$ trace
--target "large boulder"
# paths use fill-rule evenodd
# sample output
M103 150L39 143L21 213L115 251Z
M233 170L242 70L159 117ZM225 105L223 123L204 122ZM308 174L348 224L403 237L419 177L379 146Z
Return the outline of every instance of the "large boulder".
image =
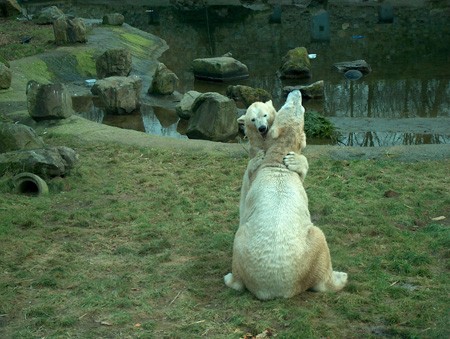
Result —
M218 93L208 92L209 93L204 93L197 97L192 106L192 115L189 120L186 135L191 139L201 139L215 141L226 142L235 138L238 134L237 109L234 101Z
M283 87L283 94L287 96L289 93L295 90L300 90L301 93L303 98L315 99L318 98L323 98L324 94L324 80L320 80L308 85L287 86Z
M31 127L22 124L8 123L0 122L0 153L3 153L20 150L41 148L45 146L43 141L36 133Z
M13 151L0 154L0 176L7 172L10 173L30 172L40 176L50 178L50 177L63 176L69 173L77 161L78 157L76 153L73 149L63 146L56 147L50 147L31 150Z
M192 108L193 104L197 98L197 97L201 95L201 93L193 90L185 93L183 97L180 102L176 105L176 112L179 118L186 120L189 120L192 115Z
M123 25L124 21L124 17L122 14L118 13L111 13L103 16L102 23L102 24L107 25L119 26Z
M260 88L253 88L248 86L240 85L234 86L228 86L226 93L228 97L234 100L243 104L246 109L253 103L258 101L260 102L264 102L272 100L272 95L265 90Z
M3 89L8 89L11 85L12 77L12 73L9 67L8 67L4 64L0 62L0 90Z
M339 72L344 73L351 70L355 70L359 71L363 74L365 75L370 73L371 72L371 68L369 64L364 60L355 60L353 61L348 61L340 62L336 63L333 65Z
M154 94L169 95L173 93L176 89L179 83L179 79L175 73L166 67L163 63L159 63L154 74L151 85L148 90L148 94Z
M126 49L122 48L117 48L115 49L110 49L104 52L101 56L97 58L96 63L96 67L97 77L100 79L113 76L127 76L130 74L132 65L132 56L130 51Z
M51 84L41 84L32 80L27 83L27 99L28 111L31 117L36 121L52 119L63 119L72 115L73 113L71 96L65 85L61 83Z
M91 89L92 94L98 96L102 106L107 114L129 114L140 107L140 93L142 86L142 79L137 76L124 77L122 76L114 76L99 80L98 79Z
M61 45L73 43L84 43L87 41L86 36L87 32L85 22L80 18L71 18L67 16L61 16L53 21L53 27L55 38L55 42L57 45Z
M283 58L282 61L282 65L279 71L279 77L286 79L303 79L311 77L311 68L310 61L308 55L307 49L304 47L297 47L297 48L289 50Z
M51 6L49 7L43 8L38 14L33 17L33 21L37 24L53 24L54 21L60 17L65 15L64 14L57 6Z
M221 57L207 58L203 58L195 59L192 63L193 71L196 78L205 80L222 81L241 79L248 78L249 74L247 66L232 57L226 56Z
M0 16L8 17L10 16L17 15L21 14L21 8L17 1L15 0L4 0L0 1Z

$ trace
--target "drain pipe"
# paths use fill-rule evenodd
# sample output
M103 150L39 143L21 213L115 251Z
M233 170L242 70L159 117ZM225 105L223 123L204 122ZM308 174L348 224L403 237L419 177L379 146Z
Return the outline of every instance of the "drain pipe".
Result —
M12 179L14 187L16 193L30 195L38 196L48 194L49 190L46 182L40 177L32 173L24 172L17 175Z

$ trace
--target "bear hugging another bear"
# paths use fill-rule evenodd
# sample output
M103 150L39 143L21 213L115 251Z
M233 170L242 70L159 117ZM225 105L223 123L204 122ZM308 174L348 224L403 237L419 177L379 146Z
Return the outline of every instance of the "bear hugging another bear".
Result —
M312 224L308 207L308 198L303 185L309 166L306 157L300 153L306 145L306 137L304 131L304 109L300 92L297 90L290 93L283 107L277 113L271 101L254 103L247 109L246 114L238 119L238 123L243 123L250 145L250 158L242 183L240 203L240 224L234 239L232 265L232 272L224 276L226 286L242 292L246 288L260 300L267 300L281 297L288 298L307 290L320 291L338 291L347 284L347 273L333 271L329 250L324 233L317 227Z

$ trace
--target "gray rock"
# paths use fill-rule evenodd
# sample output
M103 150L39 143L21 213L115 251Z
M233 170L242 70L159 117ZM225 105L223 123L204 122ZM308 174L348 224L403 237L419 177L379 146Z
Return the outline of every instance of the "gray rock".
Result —
M122 14L118 13L111 13L103 16L102 24L106 25L121 26L124 22L124 17Z
M45 146L43 141L36 133L31 127L22 124L6 123L0 122L0 153L2 153L20 150L41 148Z
M347 61L336 63L333 65L339 72L344 73L350 70L357 70L361 72L361 73L365 75L371 72L371 68L369 64L364 60L356 60L354 61Z
M234 86L228 86L226 92L227 96L237 102L241 102L247 109L253 102L266 102L272 99L272 95L265 90L260 88L253 88L248 86L240 85Z
M177 104L176 108L176 112L178 116L182 119L189 120L192 115L192 107L194 102L201 93L193 90L186 93L185 93L182 99L179 104Z
M73 113L71 96L65 85L60 83L52 84L41 84L33 80L28 82L27 87L27 99L28 111L31 117L36 121L52 119L62 119L71 116Z
M206 140L226 142L235 138L238 134L237 109L234 101L218 93L208 92L209 93L204 93L197 97L192 106L192 115L189 120L186 135L191 139L202 139Z
M287 96L291 91L296 90L300 90L301 93L303 98L312 98L310 99L318 98L322 98L324 95L324 84L323 79L319 81L315 82L312 84L304 86L300 85L296 86L287 86L283 87L283 94Z
M12 77L12 73L9 67L0 62L0 89L8 89L11 85Z
M2 12L4 16L8 17L10 16L17 15L21 14L21 8L17 1L15 0L4 0L0 1L0 12Z
M207 80L223 81L241 79L248 78L249 75L247 66L242 63L234 58L224 56L222 57L209 58L205 58L195 59L192 63L193 70L195 78Z
M84 22L81 18L70 18L66 16L61 16L53 21L53 26L55 38L55 42L57 45L61 45L73 43L84 43L87 41L86 36L86 26Z
M159 63L153 77L152 83L148 90L148 94L154 94L169 95L173 93L176 89L178 85L179 80L175 73L168 69L163 63Z
M33 17L33 21L37 24L43 24L41 25L47 24L51 24L57 19L62 16L64 16L64 13L56 6L51 6L49 7L43 8L38 14Z
M77 161L78 157L76 153L73 149L62 146L57 147L51 147L32 150L26 150L9 152L0 154L0 176L7 172L12 173L30 172L43 177L50 178L50 177L63 176L69 173Z
M282 65L279 71L279 77L292 79L293 78L298 79L311 78L311 68L307 50L305 47L297 47L297 48L289 50L282 60Z
M140 93L142 86L142 79L137 76L124 77L122 76L114 76L99 80L98 79L91 89L92 94L98 96L102 106L107 114L130 114L140 106Z
M100 79L113 76L127 76L130 74L132 65L132 56L130 51L121 47L116 49L111 49L104 52L101 56L97 58L96 63L96 67L97 77Z

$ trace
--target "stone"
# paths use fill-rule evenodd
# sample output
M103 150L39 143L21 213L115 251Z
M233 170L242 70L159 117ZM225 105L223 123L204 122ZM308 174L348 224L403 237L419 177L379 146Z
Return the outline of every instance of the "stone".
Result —
M33 21L37 24L45 25L46 24L53 24L54 21L60 17L65 15L64 14L57 6L51 6L49 7L43 8L38 14L33 17Z
M0 12L1 16L7 17L21 14L22 9L21 8L21 7L16 0L2 0L4 1L0 1Z
M124 22L124 17L122 14L118 13L111 13L103 16L102 23L102 24L106 25L121 26Z
M186 134L191 139L199 139L224 142L230 141L236 137L238 133L237 109L234 101L218 93L212 92L200 94L194 102L192 108L192 115L188 122Z
M107 114L129 114L131 113L140 107L140 94L142 86L142 79L137 76L124 77L122 76L114 76L99 80L98 79L91 89L92 94L98 96L101 105Z
M24 172L29 172L47 178L67 175L77 162L78 156L73 149L63 146L59 146L55 147L49 147L32 150L13 151L0 154L0 176L7 172L14 174Z
M305 79L311 77L311 67L308 55L307 49L304 47L297 47L297 48L289 50L282 60L282 65L279 71L279 77L287 79Z
M81 18L70 18L66 16L61 16L53 21L53 27L55 38L55 44L60 45L75 43L84 43L87 41L86 36L86 26L84 22Z
M152 94L169 95L173 93L176 89L179 83L179 79L174 72L167 68L163 63L159 63L154 74L151 85L148 90L148 94Z
M296 90L300 90L301 93L303 98L315 99L318 98L323 98L324 94L324 82L325 81L321 80L309 85L287 86L283 87L283 94L287 96L291 91Z
M12 73L9 67L8 67L4 64L0 62L0 90L2 89L6 89L10 88L12 79Z
M206 80L220 81L224 81L242 79L248 78L249 74L247 66L232 57L223 56L221 57L209 58L205 58L195 59L192 63L193 70L195 78Z
M371 68L369 64L364 60L357 60L353 61L348 61L340 62L336 63L333 65L339 72L344 73L350 70L357 70L361 72L361 73L365 75L371 72Z
M394 21L394 6L393 8L392 4L386 3L385 4L381 4L378 9L378 19L380 23L393 23Z
M0 122L0 153L3 153L20 150L28 150L32 149L41 148L45 146L43 141L31 127L22 124L8 123L4 122Z
M96 63L96 67L97 77L100 79L108 77L117 76L127 76L130 74L132 65L132 56L130 51L121 47L116 49L110 49L104 52L101 56L97 58Z
M233 85L227 87L226 93L228 97L236 101L237 102L241 102L247 109L253 102L266 102L272 99L272 95L265 90L260 88L254 88L247 86L241 85L231 86Z
M65 85L61 83L51 84L41 84L32 80L27 83L27 103L29 115L35 120L38 121L52 119L62 119L70 117L73 113L71 96Z
M179 118L187 120L189 120L192 115L192 108L193 104L197 98L197 97L201 95L201 93L193 90L185 93L183 97L179 103L177 104L175 109L177 114Z

